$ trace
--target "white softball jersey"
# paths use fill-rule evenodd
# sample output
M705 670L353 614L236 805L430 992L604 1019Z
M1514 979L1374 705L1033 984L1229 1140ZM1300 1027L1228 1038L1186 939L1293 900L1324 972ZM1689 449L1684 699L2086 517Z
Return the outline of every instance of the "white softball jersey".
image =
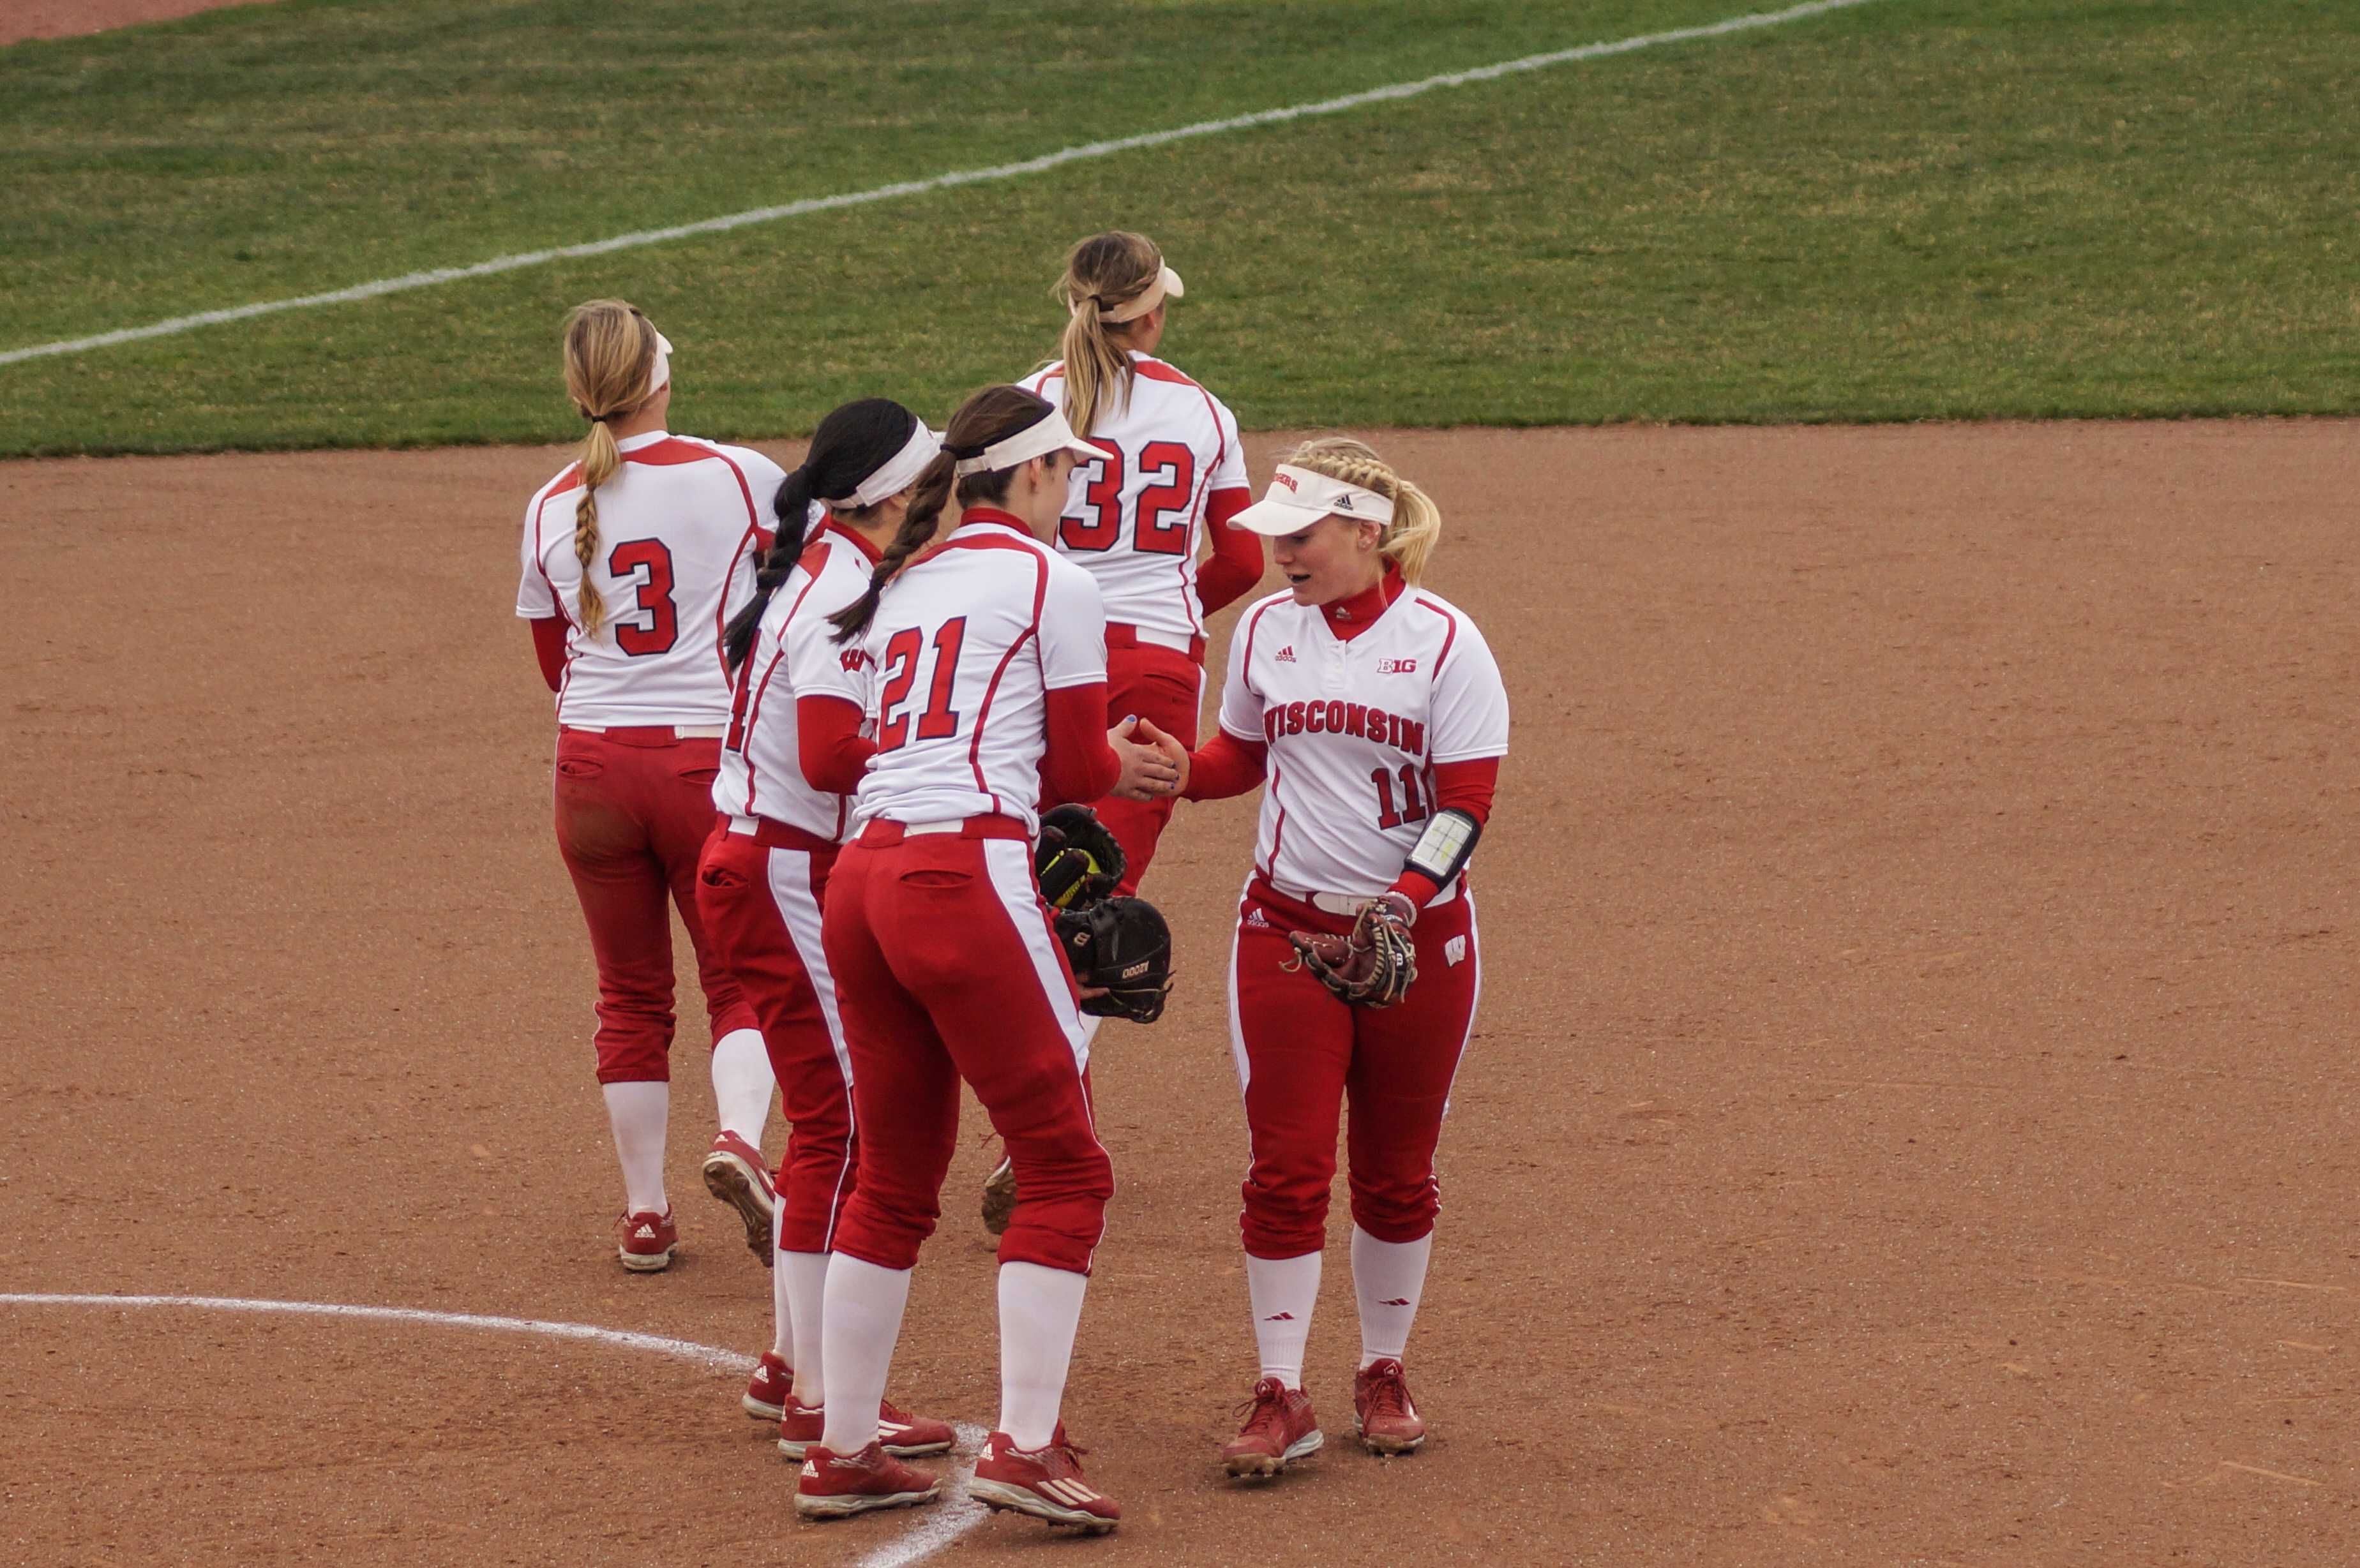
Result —
M1103 454L1094 463L1077 463L1056 542L1058 550L1087 569L1098 583L1109 621L1140 628L1182 648L1205 631L1196 578L1204 539L1207 497L1217 490L1250 487L1235 416L1218 398L1170 365L1135 351L1128 402L1118 397L1097 412L1095 428L1084 438ZM1060 361L1025 379L1021 385L1063 408L1064 365Z
M1250 607L1233 637L1218 721L1231 735L1268 746L1268 765L1255 858L1256 870L1284 893L1371 896L1393 885L1432 814L1434 764L1503 756L1508 749L1509 705L1495 658L1471 619L1437 594L1407 587L1373 624L1348 641L1336 637L1318 606L1299 606L1284 592Z
M877 558L858 537L832 523L814 531L795 566L771 594L743 668L713 790L716 810L728 815L766 817L836 843L847 836L849 798L813 788L801 772L795 702L804 695L839 698L865 709L870 693L860 647L836 644L827 616L861 596Z
M517 615L530 620L563 615L569 627L565 671L556 702L560 724L583 727L723 725L728 718L732 688L720 647L721 628L752 593L756 556L770 533L770 505L784 475L777 464L756 451L657 431L624 439L617 474L597 491L598 544L588 575L604 601L606 618L595 638L581 630L580 589L584 573L574 546L580 470L572 464L533 496L524 517Z
M1089 574L1014 524L971 520L905 566L887 589L862 645L875 682L878 750L854 802L856 823L880 819L913 824L997 813L1016 818L1035 833L1046 732L1046 692L1106 680L1105 619L1098 589Z

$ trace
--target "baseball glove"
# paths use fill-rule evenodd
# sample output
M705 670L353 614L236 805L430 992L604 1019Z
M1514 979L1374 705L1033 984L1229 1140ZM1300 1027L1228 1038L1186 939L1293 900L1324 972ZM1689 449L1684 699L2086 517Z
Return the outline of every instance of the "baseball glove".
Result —
M1126 869L1122 848L1088 806L1065 803L1043 811L1034 857L1036 878L1043 900L1058 909L1081 909L1111 895Z
M1052 920L1077 985L1085 989L1102 989L1106 995L1087 997L1079 1004L1085 1013L1151 1024L1161 1016L1171 984L1172 937L1166 922L1153 906L1135 897L1106 898L1082 909L1058 909Z
M1370 1007L1383 1007L1402 1002L1416 976L1415 951L1409 931L1415 907L1401 895L1389 893L1371 901L1360 913L1350 932L1343 935L1301 931L1287 933L1300 958L1296 967L1307 966L1316 979L1344 1002Z

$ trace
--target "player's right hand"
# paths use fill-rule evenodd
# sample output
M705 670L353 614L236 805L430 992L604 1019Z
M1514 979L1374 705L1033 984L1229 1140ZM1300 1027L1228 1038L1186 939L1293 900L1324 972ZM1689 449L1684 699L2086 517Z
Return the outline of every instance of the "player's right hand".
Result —
M1155 800L1177 793L1185 780L1186 759L1185 749L1180 749L1176 762L1169 747L1177 747L1177 743L1148 721L1130 717L1108 731L1109 744L1121 763L1121 771L1111 794L1132 800Z

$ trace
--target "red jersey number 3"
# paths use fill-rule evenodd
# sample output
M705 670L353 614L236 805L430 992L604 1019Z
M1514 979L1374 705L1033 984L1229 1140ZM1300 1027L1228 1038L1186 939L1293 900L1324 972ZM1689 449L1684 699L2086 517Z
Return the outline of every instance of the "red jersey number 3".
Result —
M618 583L629 582L634 586L638 613L648 617L646 626L618 620L615 624L616 645L628 656L639 657L665 654L676 644L678 633L677 613L672 597L674 583L672 558L669 548L660 539L640 539L617 545L608 558L608 571Z

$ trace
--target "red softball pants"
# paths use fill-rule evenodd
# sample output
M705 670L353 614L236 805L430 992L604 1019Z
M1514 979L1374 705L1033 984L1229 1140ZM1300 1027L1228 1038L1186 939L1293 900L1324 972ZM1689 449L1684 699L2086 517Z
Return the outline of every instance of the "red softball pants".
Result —
M1153 644L1110 641L1109 655L1109 726L1129 716L1145 717L1194 750L1197 739L1203 670L1200 661L1181 651ZM1117 891L1134 895L1153 858L1162 833L1172 818L1177 797L1165 796L1151 800L1135 800L1111 796L1093 803L1093 810L1123 848L1127 869ZM1123 629L1109 627L1110 637Z
M598 1082L668 1081L668 1054L675 1026L672 942L667 899L678 909L694 950L715 1040L757 1022L735 982L715 959L706 941L694 891L699 856L716 819L710 790L718 766L719 740L673 740L670 730L618 729L603 732L560 729L553 787L555 835L585 918L598 975L595 1044Z
M790 1252L825 1253L852 1188L857 1149L850 1068L834 976L825 961L822 934L823 909L838 845L788 825L757 818L754 833L736 833L726 817L716 825L705 846L698 877L698 902L716 955L737 979L759 1024L790 1132L777 1174L780 1246Z
M1243 1247L1253 1257L1285 1259L1323 1249L1340 1115L1349 1099L1347 1141L1351 1211L1357 1224L1378 1240L1405 1244L1430 1234L1440 1208L1434 1158L1451 1085L1470 1027L1481 980L1473 906L1468 895L1422 910L1413 931L1418 974L1404 1003L1378 1010L1340 1002L1297 962L1287 931L1349 931L1353 921L1284 897L1256 877L1242 899L1231 968L1232 1042L1249 1126L1251 1162L1243 1188Z
M824 916L825 952L840 989L859 1134L856 1188L836 1233L835 1250L888 1269L909 1269L939 1217L939 1195L956 1142L961 1078L973 1087L1012 1160L1020 1196L998 1257L1087 1275L1113 1190L1111 1164L1096 1135L1083 1067L1086 1044L1073 982L1032 881L1031 844L1018 822L980 817L960 833L903 836L896 823L873 823L837 860Z

